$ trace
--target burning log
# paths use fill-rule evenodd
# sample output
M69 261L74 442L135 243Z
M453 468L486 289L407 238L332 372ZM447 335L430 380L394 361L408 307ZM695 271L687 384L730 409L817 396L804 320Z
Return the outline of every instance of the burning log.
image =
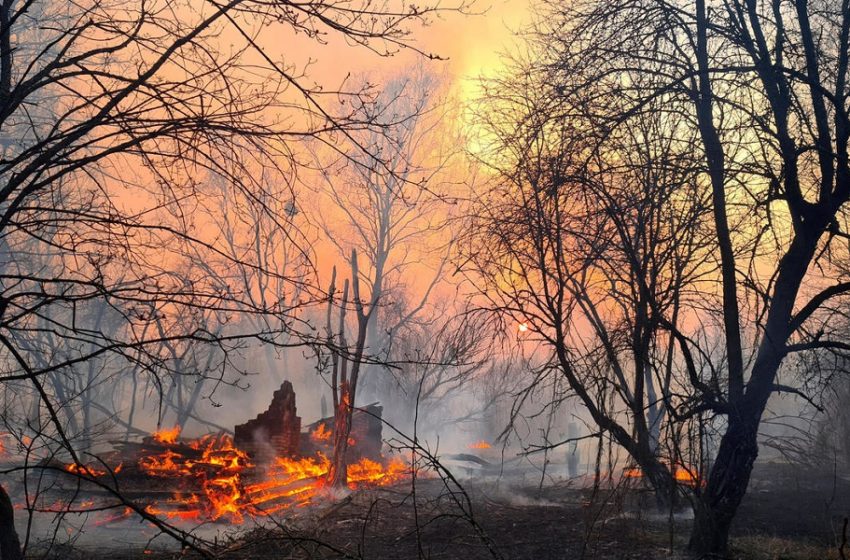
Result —
M289 381L284 381L280 388L274 392L272 401L268 409L260 414L254 419L240 425L235 426L234 444L257 460L267 462L276 457L289 457L296 456L300 451L301 419L297 414L294 389Z

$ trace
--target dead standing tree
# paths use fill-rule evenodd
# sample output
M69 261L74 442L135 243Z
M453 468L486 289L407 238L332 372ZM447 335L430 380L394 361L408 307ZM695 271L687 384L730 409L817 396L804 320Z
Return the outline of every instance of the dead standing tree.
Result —
M333 270L329 291L326 328L331 354L331 384L334 412L333 455L327 477L330 486L337 489L347 487L347 455L360 373L363 362L369 324L378 303L379 293L374 291L369 302L365 306L361 298L360 279L356 250L352 250L349 263L351 274L350 280L346 279L343 286L339 308L338 324L335 331L332 322L333 309L336 292L336 266ZM348 309L352 304L356 315L355 341L353 347L348 346L346 334L346 317Z

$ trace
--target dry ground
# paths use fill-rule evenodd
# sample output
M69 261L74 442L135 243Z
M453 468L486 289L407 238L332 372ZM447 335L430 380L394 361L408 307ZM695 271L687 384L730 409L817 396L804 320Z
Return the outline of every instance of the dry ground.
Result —
M414 558L475 560L482 559L560 559L637 560L661 558L682 559L690 523L687 514L659 513L642 490L621 488L594 493L563 483L549 486L539 494L537 488L471 480L464 484L472 504L471 515L457 504L465 504L464 494L450 493L440 480L419 480L415 503L408 486L355 493L341 500L298 512L283 526L268 525L220 542L221 559L348 558L403 560ZM731 557L743 560L802 560L839 559L836 543L840 542L842 520L850 514L850 482L836 473L810 473L784 464L761 464L755 474L752 489L741 508L734 533ZM104 534L102 549L76 550L65 547L51 551L48 558L97 560L102 557L112 560L189 557L195 554L161 553L110 546L110 537Z

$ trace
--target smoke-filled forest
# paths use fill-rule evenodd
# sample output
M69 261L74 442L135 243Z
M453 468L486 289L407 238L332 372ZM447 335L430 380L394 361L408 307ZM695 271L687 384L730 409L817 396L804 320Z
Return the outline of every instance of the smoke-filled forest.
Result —
M0 560L333 559L848 560L850 551L850 0L82 0L0 0Z

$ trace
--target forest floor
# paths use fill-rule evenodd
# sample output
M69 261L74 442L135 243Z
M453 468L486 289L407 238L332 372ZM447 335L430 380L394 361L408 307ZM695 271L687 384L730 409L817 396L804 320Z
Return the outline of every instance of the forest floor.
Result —
M440 479L417 480L415 501L409 485L360 492L299 511L283 524L268 524L219 541L222 560L305 558L348 558L388 560L420 558L473 560L484 559L592 559L605 560L682 559L691 522L687 513L658 512L646 492L637 488L617 488L597 491L576 488L567 483L548 485L541 492L533 485L514 486L501 482L467 480L464 493L450 492ZM759 464L750 490L736 518L730 557L743 560L838 560L843 519L850 515L850 480L835 473L816 473L778 463ZM47 558L98 560L105 557L111 560L193 558L197 555L113 547L106 541L96 549L53 548ZM850 559L850 544L845 552Z

